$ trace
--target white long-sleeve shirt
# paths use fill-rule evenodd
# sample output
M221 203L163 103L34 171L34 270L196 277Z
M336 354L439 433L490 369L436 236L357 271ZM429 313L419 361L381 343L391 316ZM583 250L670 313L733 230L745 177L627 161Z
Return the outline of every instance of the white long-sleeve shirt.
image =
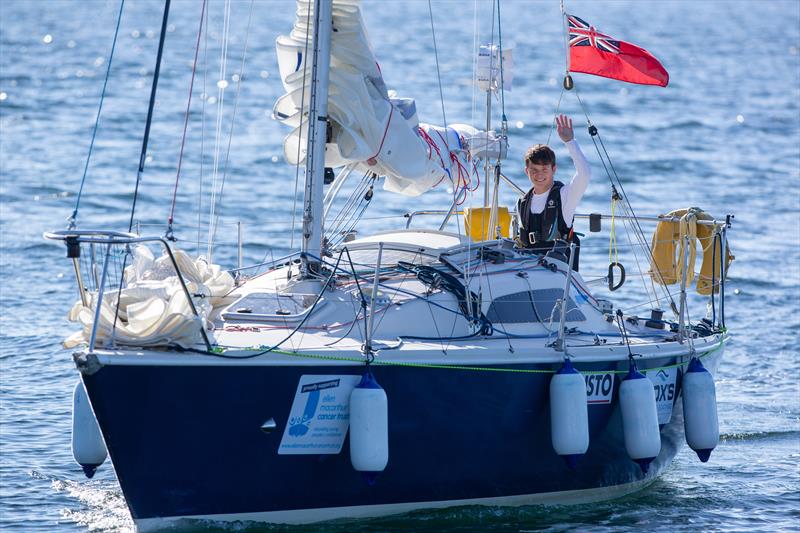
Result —
M563 217L568 226L572 225L575 212L580 201L588 185L589 180L591 176L591 169L587 160L581 150L577 140L574 139L565 143L576 169L576 172L569 183L565 184L560 190L562 210ZM548 195L550 190L541 194L533 193L530 205L531 213L536 214L541 213L545 208Z

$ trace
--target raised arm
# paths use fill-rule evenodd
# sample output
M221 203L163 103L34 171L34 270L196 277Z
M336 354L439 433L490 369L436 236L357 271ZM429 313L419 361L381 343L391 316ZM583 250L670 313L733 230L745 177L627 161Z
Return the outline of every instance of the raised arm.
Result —
M581 199L588 185L589 180L591 176L591 168L578 143L574 138L574 134L571 119L561 114L556 120L558 134L566 146L573 162L576 172L569 184L562 189L562 210L566 221L571 225L574 214Z

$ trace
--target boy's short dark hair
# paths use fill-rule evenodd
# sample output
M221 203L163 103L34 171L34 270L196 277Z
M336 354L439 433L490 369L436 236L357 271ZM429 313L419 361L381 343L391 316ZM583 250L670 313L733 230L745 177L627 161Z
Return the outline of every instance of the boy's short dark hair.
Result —
M526 151L524 160L525 164L545 164L556 165L556 159L555 154L550 147L544 144L537 144L532 146Z

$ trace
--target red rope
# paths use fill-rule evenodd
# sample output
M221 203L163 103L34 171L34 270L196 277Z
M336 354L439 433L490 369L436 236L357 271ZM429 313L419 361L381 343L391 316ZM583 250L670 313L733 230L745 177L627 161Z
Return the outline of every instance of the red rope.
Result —
M469 186L472 180L466 167L462 164L460 159L457 154L448 149L451 163L455 164L457 172L457 177L455 187L457 189L463 188L472 192L478 188L469 189ZM438 130L435 131L445 145L449 147L447 140ZM458 204L459 206L466 200L466 194ZM468 163L471 159L471 158L468 153L467 158ZM440 184L443 178L442 177L436 185Z
M373 165L377 163L376 159L380 153L384 144L388 131L389 126L393 115L394 107L389 101L390 105L390 111L382 138L378 149L376 153L371 157L367 159L367 164Z
M198 58L200 41L202 33L206 4L206 0L203 0L201 9L200 24L198 32L195 52L191 77L188 100L186 110L178 163L175 184L170 212L168 219L169 230L171 233L171 227L173 223L175 207L184 150L188 126L192 96Z
M435 151L440 160L440 165L444 170L444 161L441 154L441 151L437 144L430 135L426 134L428 133L420 127L418 129L418 133L429 146L429 151L428 158L431 160L432 152ZM444 179L445 175L443 174L441 178L432 186L437 187Z

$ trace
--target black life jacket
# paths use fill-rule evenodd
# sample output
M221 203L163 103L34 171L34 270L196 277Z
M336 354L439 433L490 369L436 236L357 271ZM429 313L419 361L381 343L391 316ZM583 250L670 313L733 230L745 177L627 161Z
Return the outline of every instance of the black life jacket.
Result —
M519 239L523 247L542 252L548 252L556 247L557 242L563 254L562 259L569 264L570 251L566 244L572 241L576 246L573 267L575 271L579 271L580 238L572 230L572 226L567 225L563 215L560 191L564 184L556 180L549 192L544 210L540 213L536 214L531 213L530 206L533 195L533 188L522 198L517 202L517 211L520 221Z
M555 241L559 239L569 240L572 227L564 221L560 191L564 184L559 181L554 181L547 198L544 210L540 213L532 214L530 208L534 192L532 187L517 203L517 212L520 220L519 239L523 246L528 248L549 249L553 247Z

